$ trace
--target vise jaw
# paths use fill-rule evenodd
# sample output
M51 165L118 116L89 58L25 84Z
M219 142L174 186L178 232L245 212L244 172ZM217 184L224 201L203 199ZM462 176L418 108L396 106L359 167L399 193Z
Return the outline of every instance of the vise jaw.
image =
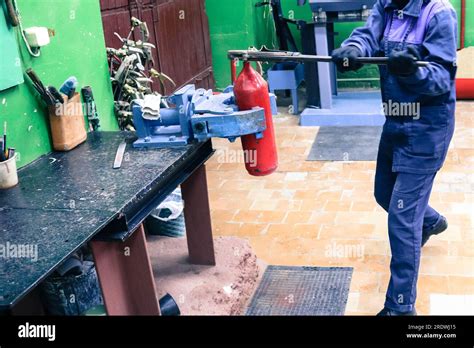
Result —
M233 88L229 86L223 93L215 94L211 90L196 89L194 85L186 85L171 96L167 98L167 102L173 106L164 108L157 105L158 112L156 118L144 117L143 110L148 108L142 100L135 101L133 107L133 117L137 135L139 139L134 142L134 147L146 147L157 148L186 145L194 140L202 142L213 137L226 138L233 142L239 136L254 134L258 138L263 138L263 132L266 128L265 113L263 108L257 107L251 110L239 111L234 99Z

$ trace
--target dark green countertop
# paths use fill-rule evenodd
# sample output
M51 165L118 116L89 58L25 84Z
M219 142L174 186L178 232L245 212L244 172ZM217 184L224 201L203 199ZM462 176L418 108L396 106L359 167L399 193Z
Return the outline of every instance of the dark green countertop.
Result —
M0 248L11 250L8 257L0 258L0 310L6 310L15 304L76 250L93 237L102 240L125 240L161 201L212 155L212 142L192 144L184 147L160 149L134 149L131 144L134 139L130 133L116 132L96 132L90 134L87 141L72 151L65 153L54 152L44 156L19 170L19 185L12 189L0 191ZM118 146L126 137L128 143L121 169L112 168ZM33 257L14 257L11 251L25 245L37 250L37 260Z

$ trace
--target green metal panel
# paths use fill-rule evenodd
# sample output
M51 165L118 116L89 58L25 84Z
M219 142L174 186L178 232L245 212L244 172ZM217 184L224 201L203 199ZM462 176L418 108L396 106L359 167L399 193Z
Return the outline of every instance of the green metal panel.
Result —
M209 20L211 43L212 49L214 74L217 88L223 89L230 84L230 65L227 55L227 51L233 49L246 49L250 46L255 45L256 35L255 31L254 10L255 0L206 0L206 10Z
M466 32L465 45L468 46L474 46L474 3L471 1L466 1L467 5L466 12Z
M65 79L72 75L78 78L80 87L87 85L92 86L100 117L101 125L103 130L114 130L118 129L113 112L113 98L109 78L99 1L95 0L17 0L22 16L24 27L37 26L45 26L55 30L56 36L51 39L51 44L42 49L41 57L35 59L29 55L21 39L17 38L19 44L23 71L30 67L34 69L45 84L59 87ZM51 146L47 110L45 106L29 83L29 81L0 93L0 125L5 119L8 123L8 143L10 147L15 147L20 154L20 160L19 165L27 164L43 154L51 151Z
M19 53L15 38L15 33L9 22L6 20L7 12L5 3L3 0L0 4L0 53L0 91L17 85L23 83L23 76L20 62Z

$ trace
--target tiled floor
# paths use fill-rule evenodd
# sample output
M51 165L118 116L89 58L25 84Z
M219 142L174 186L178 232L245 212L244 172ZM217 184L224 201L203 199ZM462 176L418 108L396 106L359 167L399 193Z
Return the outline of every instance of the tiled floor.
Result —
M306 158L317 133L318 127L298 127L298 117L285 114L274 117L279 155L279 167L277 173L261 178L250 177L246 172L243 163L234 163L240 159L236 154L240 148L240 141L231 144L225 140L214 140L214 146L218 151L208 164L208 177L214 234L240 236L249 240L258 257L270 264L321 266L350 266L355 267L346 314L372 315L382 308L389 276L390 249L388 243L386 214L373 200L373 185L375 162L307 162ZM437 177L430 203L448 218L450 225L449 230L441 236L433 238L423 250L418 288L417 310L421 315L439 312L443 302L458 301L459 295L474 295L474 103L459 102L457 116L457 129L446 164ZM457 306L452 314L467 313L474 314L471 300L467 306Z

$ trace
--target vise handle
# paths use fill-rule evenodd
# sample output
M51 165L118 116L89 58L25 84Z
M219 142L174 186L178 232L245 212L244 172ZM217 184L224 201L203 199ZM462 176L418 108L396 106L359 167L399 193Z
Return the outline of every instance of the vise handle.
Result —
M298 52L280 51L274 51L266 50L262 51L244 50L228 50L228 58L232 60L241 60L265 62L298 62L302 63L307 62L333 62L332 57L330 56L305 55ZM366 64L387 65L389 58L387 57L361 57L357 58L358 63ZM417 66L422 67L429 66L430 63L426 61L416 61Z

